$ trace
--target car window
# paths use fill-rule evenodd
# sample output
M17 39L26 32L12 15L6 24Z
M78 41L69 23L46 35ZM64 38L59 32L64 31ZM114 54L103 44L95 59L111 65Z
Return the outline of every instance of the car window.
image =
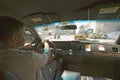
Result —
M40 37L44 40L44 39L48 39L52 41L88 41L93 42L95 41L103 43L115 43L117 39L120 34L120 19L115 19L113 20L82 20L66 21L65 23L61 22L57 22L49 24L39 25L33 27L37 30L37 33L38 31ZM71 25L74 26L72 25L76 26L76 30L73 26L73 30L71 26ZM64 26L66 27L63 27Z
M29 29L25 29L25 39L24 48L21 49L28 50L34 50L34 47L36 43L35 42L35 38Z

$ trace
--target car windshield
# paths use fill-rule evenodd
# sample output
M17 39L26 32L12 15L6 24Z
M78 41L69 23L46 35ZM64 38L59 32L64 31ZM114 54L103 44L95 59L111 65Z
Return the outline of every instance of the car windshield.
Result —
M68 21L60 22L56 22L49 24L45 24L34 26L34 27L37 31L39 35L42 39L43 40L48 39L52 41L86 41L93 42L110 43L115 43L118 38L120 34L120 19L116 19L112 20L78 20Z

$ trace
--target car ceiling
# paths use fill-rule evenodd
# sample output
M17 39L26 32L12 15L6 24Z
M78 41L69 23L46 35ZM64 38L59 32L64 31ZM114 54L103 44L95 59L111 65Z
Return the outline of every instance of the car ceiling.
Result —
M0 0L0 16L6 16L6 15L15 17L16 18L21 19L26 23L33 25L44 24L53 22L58 21L76 20L82 19L80 20L86 20L105 19L109 19L120 18L120 4L120 0ZM101 8L116 7L116 6L119 7L119 9L114 13L103 14L99 14L99 12Z

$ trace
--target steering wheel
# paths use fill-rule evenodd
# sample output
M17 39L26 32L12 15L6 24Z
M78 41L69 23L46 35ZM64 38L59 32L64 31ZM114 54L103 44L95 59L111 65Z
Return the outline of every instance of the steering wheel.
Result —
M42 54L40 53L44 54L48 54L42 51L44 51L44 50L45 43L46 41L49 46L50 54L49 55L51 56L50 61L49 59L48 63L52 63L50 62L53 61L55 58L56 60L56 46L52 41L46 40L38 44L35 50L36 52ZM49 51L47 52L49 53ZM41 49L41 50L40 51L40 49Z
M52 51L52 54L55 54L56 52L56 46L53 42L48 40L44 40L44 41L38 44L35 50L38 54L39 53L39 49L42 48L44 51L43 47L44 49L45 44L43 43L47 42L51 51Z

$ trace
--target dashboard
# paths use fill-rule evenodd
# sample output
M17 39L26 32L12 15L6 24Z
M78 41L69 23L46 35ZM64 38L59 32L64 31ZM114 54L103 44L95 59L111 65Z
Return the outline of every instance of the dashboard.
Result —
M63 70L67 70L79 72L81 73L81 75L95 76L99 76L111 78L115 77L120 74L120 68L119 70L120 62L120 45L112 44L106 44L98 43L94 42L94 43L78 41L64 41L61 42L57 41L59 42L54 42L56 45L58 51L56 59L62 59L63 63L62 64L62 68ZM72 53L71 55L71 51L72 49Z
M56 46L58 51L61 51L62 54L69 54L69 53L72 49L72 53L75 54L82 54L82 52L96 52L109 53L116 54L120 54L120 45L114 44L109 44L101 43L91 42L87 42L83 41L85 42L81 41L58 41L54 42Z

